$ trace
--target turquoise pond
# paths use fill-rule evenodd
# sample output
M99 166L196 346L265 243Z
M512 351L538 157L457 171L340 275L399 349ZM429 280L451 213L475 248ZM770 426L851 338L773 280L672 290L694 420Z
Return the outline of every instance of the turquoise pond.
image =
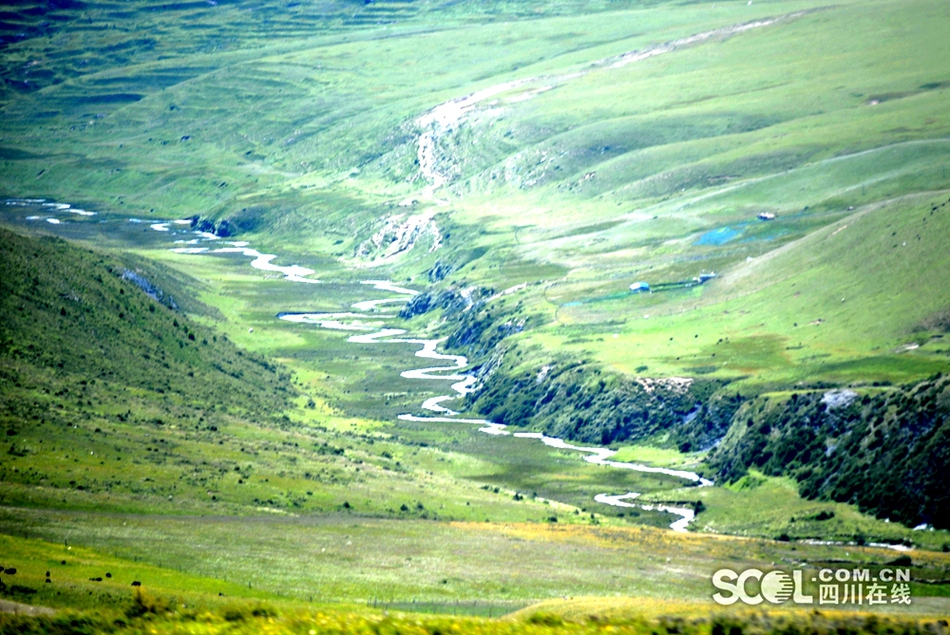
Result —
M726 243L736 238L741 232L739 230L726 226L704 233L695 241L694 245L705 245L718 246Z

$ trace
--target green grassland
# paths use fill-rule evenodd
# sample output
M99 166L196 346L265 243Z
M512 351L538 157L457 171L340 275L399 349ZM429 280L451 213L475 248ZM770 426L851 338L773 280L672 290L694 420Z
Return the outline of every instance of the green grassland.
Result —
M380 632L604 632L701 632L720 622L759 632L774 632L777 624L821 625L838 633L845 623L849 632L919 632L921 619L939 628L938 618L946 615L945 599L929 595L933 585L916 584L914 604L871 613L774 607L768 611L715 607L708 598L708 570L727 562L736 568L770 560L801 563L807 572L841 562L838 548L757 540L679 535L647 528L614 529L573 526L457 524L336 518L306 519L262 518L240 524L246 531L234 531L238 519L94 515L6 510L1 521L7 535L2 539L6 565L16 565L16 575L4 575L21 589L11 597L58 608L56 615L34 618L0 615L0 627L11 632L143 632ZM925 580L946 575L946 554L922 554L913 564L915 579ZM884 550L853 547L848 554L851 565L878 570L890 557ZM95 549L72 546L75 535L87 535L90 522L97 526ZM480 614L482 619L412 614L421 610L427 613ZM529 598L546 595L561 597L532 605ZM502 619L483 619L517 610L529 606ZM130 581L143 585L130 594ZM457 597L478 597L467 605Z
M699 516L703 532L776 538L784 536L792 540L836 540L852 542L859 536L870 542L897 544L909 538L926 541L933 550L941 549L946 538L942 531L928 537L932 532L909 532L899 523L885 522L860 513L853 506L829 501L804 500L799 496L797 484L791 478L766 476L756 470L750 470L749 474L734 483L697 492L696 496L705 503L706 510Z
M74 601L66 584L76 585L77 596L88 588L111 594L116 605L128 597L130 581L137 580L154 593L173 593L177 587L185 595L253 597L301 602L359 604L412 602L445 603L470 601L524 606L540 598L571 596L634 597L672 602L685 601L712 608L710 574L725 565L735 568L788 562L813 570L837 562L856 567L879 567L897 558L892 550L871 547L815 545L770 540L678 534L649 527L598 527L528 523L450 523L327 516L290 518L269 515L243 519L222 516L178 517L6 509L0 521L7 535L4 566L17 568L17 574L6 579L36 587L38 603L69 607ZM913 555L914 599L930 610L946 610L945 588L925 582L945 578L949 559L945 553L920 551ZM52 584L41 583L45 570L51 571Z
M507 394L501 372L533 378L547 366L583 369L582 389L672 377L700 378L751 406L837 385L906 402L895 387L949 373L950 144L948 6L938 0L677 2L367 1L155 3L17 3L0 17L0 195L61 200L99 213L47 225L5 205L0 240L0 423L9 444L0 463L0 565L19 569L4 580L37 590L5 598L58 609L51 621L1 618L0 630L243 632L598 632L607 626L636 633L944 633L947 623L889 622L876 616L731 614L712 618L710 574L720 566L879 566L900 554L860 542L913 543L914 580L947 580L947 531L920 531L862 513L856 505L800 497L805 465L763 474L753 465L731 483L683 489L681 479L605 468L531 440L483 435L470 424L396 421L447 387L400 378L402 369L424 365L411 346L346 344L346 335L276 320L283 311L346 311L354 301L389 297L357 282L386 278L438 296L471 288L489 300L470 312L441 307L402 321L414 334L448 339ZM314 271L321 284L301 285L249 267L245 256L173 254L167 236L127 218L195 218ZM710 434L689 446L672 430L616 443L618 460L709 472ZM594 494L639 491L647 502L702 501L691 535L667 532L671 514L597 504ZM434 133L430 159L420 166L421 117L441 103L507 83ZM381 265L371 237L415 214L431 217L411 248ZM913 615L947 618L946 585L915 582ZM379 602L395 610L495 614L529 606L507 621L447 620L380 613ZM766 428L761 408L751 415L757 434L775 441L786 428ZM434 173L446 179L430 198L423 191ZM148 593L132 601L130 580L142 580ZM50 231L97 251L35 235ZM632 294L636 281L648 282L655 292ZM137 279L163 290L150 298Z
M948 369L940 329L927 328L927 321L946 308L943 286L948 263L942 244L950 216L944 203L950 195L927 195L873 205L784 246L721 270L718 278L701 292L688 290L661 303L650 297L623 297L588 308L589 304L557 311L566 324L524 337L528 347L537 337L546 349L575 349L582 355L593 355L610 367L632 374L637 366L647 366L646 375L671 373L692 367L711 367L716 376L792 383L804 379L836 382L887 380L900 383ZM570 324L592 313L611 310L617 338L590 339L574 345L568 341L580 331ZM629 316L623 325L615 323L620 315ZM912 350L901 349L906 345L918 345Z

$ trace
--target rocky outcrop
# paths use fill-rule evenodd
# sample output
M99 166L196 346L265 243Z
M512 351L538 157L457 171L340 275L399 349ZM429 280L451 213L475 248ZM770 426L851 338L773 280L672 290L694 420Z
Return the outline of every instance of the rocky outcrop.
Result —
M425 213L407 216L400 214L389 216L384 220L382 225L369 239L362 241L356 250L355 256L360 259L371 261L375 264L385 264L414 249L418 246L426 246L429 253L441 247L443 239L441 232L433 219L434 210Z
M242 209L224 218L216 220L194 216L190 218L192 229L213 234L220 237L232 237L258 228L266 211L262 208L252 207Z
M481 287L461 287L451 286L440 291L432 290L415 295L398 314L401 318L406 319L438 309L442 309L446 318L454 319L462 319L461 314L481 307L487 299L492 298L493 290Z
M439 282L447 277L454 269L452 265L441 260L437 260L433 267L428 271L427 276L431 284L432 283Z
M177 310L178 306L173 297L167 294L160 288L149 281L141 272L133 271L129 269L123 269L121 277L132 282L137 286L147 295L164 305L173 310Z

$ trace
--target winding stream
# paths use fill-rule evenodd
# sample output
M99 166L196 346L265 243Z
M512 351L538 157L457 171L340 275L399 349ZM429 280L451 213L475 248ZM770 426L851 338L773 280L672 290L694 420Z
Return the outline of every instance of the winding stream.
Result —
M359 344L405 344L419 346L416 357L446 361L451 364L404 370L400 374L404 379L450 381L454 393L428 398L421 404L421 408L438 414L439 416L398 415L398 419L406 421L463 423L477 425L480 432L502 436L510 435L515 438L536 439L553 448L586 453L585 460L591 463L621 469L672 476L696 483L700 486L709 486L714 483L692 472L610 460L616 452L607 448L573 445L561 439L534 432L509 432L506 425L492 422L486 419L457 417L459 413L440 404L460 398L474 391L477 380L475 376L461 371L469 364L465 356L439 353L436 347L445 340L433 339L405 338L406 330L396 328L380 328L365 323L366 318L380 319L395 318L394 314L344 312L340 313L285 313L278 315L279 319L299 324L313 325L322 328L363 332L349 337L348 342ZM641 495L635 491L617 495L602 493L593 497L596 502L613 506L666 512L681 517L670 525L672 530L685 532L689 523L695 518L695 511L688 507L677 507L663 504L631 503ZM377 289L390 291L406 296L354 303L351 307L366 312L373 310L379 305L406 301L418 292L409 289L397 287L386 281L363 281Z
M616 452L607 448L575 445L561 439L534 432L509 432L506 425L479 418L466 418L443 404L457 400L475 390L477 377L462 370L469 365L466 356L440 353L437 348L445 339L408 338L404 329L377 326L382 322L396 318L396 313L379 310L385 305L402 305L419 292L384 280L367 280L360 283L379 290L394 293L395 297L355 302L351 307L353 311L319 313L281 313L276 317L287 322L327 329L355 332L346 340L353 344L376 345L400 344L419 347L414 356L425 359L442 361L447 364L403 370L400 375L409 380L451 382L451 393L428 398L421 405L421 409L434 413L431 417L400 413L398 419L406 421L459 423L479 426L478 431L492 435L537 440L552 448L583 453L585 461L613 468L671 476L695 483L699 486L711 486L712 482L692 472L610 460ZM298 265L281 266L273 264L277 254L263 254L242 241L227 241L205 232L173 230L173 226L185 227L190 221L174 220L148 224L151 230L177 236L186 235L192 238L174 240L173 252L193 255L240 254L251 259L250 266L258 270L281 273L290 282L318 285L321 281L310 277L315 271ZM670 526L671 530L684 532L695 516L694 509L654 503L630 502L639 499L640 493L629 492L622 494L600 493L593 498L596 502L617 507L660 511L679 516ZM94 213L76 209L65 203L51 203L37 199L10 199L5 204L40 212L24 218L28 222L44 221L55 226L68 222L67 213L91 217ZM140 223L145 222L131 217L127 222Z

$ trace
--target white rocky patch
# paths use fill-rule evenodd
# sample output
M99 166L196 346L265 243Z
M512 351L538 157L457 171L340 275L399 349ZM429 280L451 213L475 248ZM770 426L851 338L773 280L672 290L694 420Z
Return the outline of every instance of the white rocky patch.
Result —
M360 245L357 255L363 259L367 259L370 266L389 264L404 254L414 249L421 239L426 238L430 241L429 253L440 248L442 243L442 235L433 218L437 210L431 210L424 213L407 216L402 214L390 216L385 221L382 227Z

